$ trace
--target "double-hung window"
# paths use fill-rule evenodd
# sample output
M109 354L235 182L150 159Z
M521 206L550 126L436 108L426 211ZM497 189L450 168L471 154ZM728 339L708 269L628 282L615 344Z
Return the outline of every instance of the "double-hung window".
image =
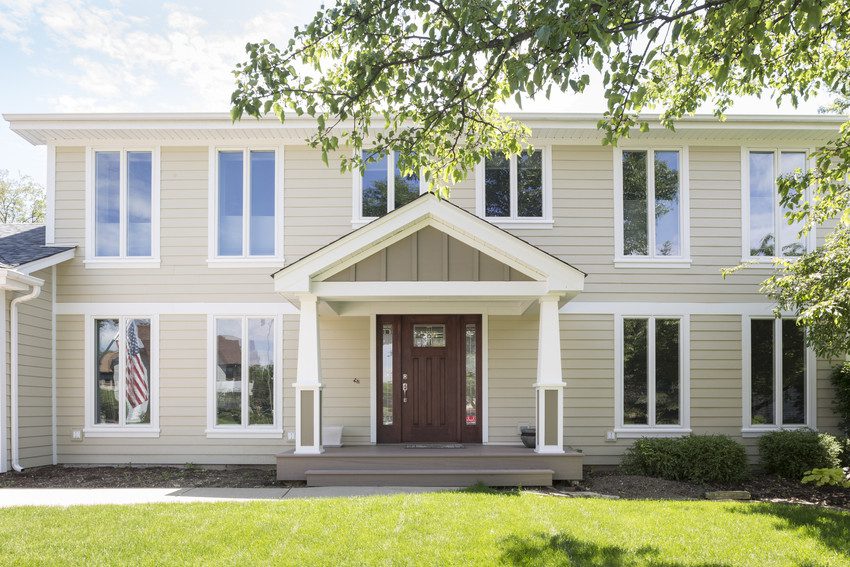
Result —
M690 261L688 196L687 149L624 149L615 151L615 206L616 210L615 227L615 264L619 267L639 267L650 264L659 266L686 267Z
M158 436L158 327L156 317L121 316L87 317L86 342L86 379L85 383L86 435L91 437L104 436Z
M399 153L392 151L385 155L377 155L374 151L364 150L361 157L366 163L364 172L355 171L354 194L354 222L367 222L403 206L417 198L427 189L425 183L417 172L406 176L399 167Z
M89 149L88 151L87 182L89 198L87 230L86 263L95 267L116 262L127 263L155 264L159 263L159 149Z
M281 437L281 406L280 317L235 317L223 316L210 318L210 342L209 346L211 375L209 385L208 436L223 436L238 435Z
M807 250L807 242L798 236L802 223L789 224L785 217L786 210L780 205L777 181L779 177L801 174L807 169L807 153L802 150L745 150L744 163L744 173L745 187L743 197L745 216L744 220L743 255L744 259L801 256Z
M282 182L278 166L282 151L275 149L216 149L211 157L212 171L211 199L215 206L211 208L210 256L213 264L231 261L268 262L273 264L282 258Z
M551 161L549 147L528 151L509 157L502 154L496 154L486 158L480 166L477 176L477 192L476 207L478 215L496 224L513 225L552 226L552 207L551 186L549 170Z
M658 434L680 434L689 432L689 320L687 316L663 316L638 317L618 317L616 336L617 363L616 386L616 418L615 431L622 437Z
M806 347L804 331L794 319L754 318L745 317L743 337L744 367L744 432L752 434L767 430L810 426L814 424L813 408L814 384L814 357Z

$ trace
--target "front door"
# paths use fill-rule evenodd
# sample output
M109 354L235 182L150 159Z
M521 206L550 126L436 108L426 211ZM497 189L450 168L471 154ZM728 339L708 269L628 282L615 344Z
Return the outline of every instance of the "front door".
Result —
M481 347L480 316L435 315L379 316L377 320L378 344L377 371L378 443L418 442L462 442L477 443L481 441L480 407L481 389Z

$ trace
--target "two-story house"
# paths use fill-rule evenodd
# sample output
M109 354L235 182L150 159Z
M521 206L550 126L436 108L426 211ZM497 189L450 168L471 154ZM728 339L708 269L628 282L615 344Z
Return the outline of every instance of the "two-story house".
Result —
M2 471L11 465L128 463L277 464L279 477L319 484L460 484L474 482L538 484L581 477L581 465L615 465L636 437L720 433L744 442L754 457L758 435L783 427L834 428L827 361L817 361L792 318L775 319L759 288L775 256L797 256L817 240L800 241L777 204L776 177L806 165L810 151L835 135L842 118L826 116L731 117L722 123L709 116L682 120L674 134L657 125L613 147L602 145L595 114L517 114L533 131L533 153L487 159L443 201L427 193L419 178L402 176L392 154L368 166L366 173L344 173L303 142L315 125L310 119L232 121L224 114L93 114L85 115L5 115L15 133L47 150L48 212L40 259L6 267L1 361L12 369L2 376ZM521 446L522 426L537 426L534 450ZM754 264L726 280L720 270L743 261Z

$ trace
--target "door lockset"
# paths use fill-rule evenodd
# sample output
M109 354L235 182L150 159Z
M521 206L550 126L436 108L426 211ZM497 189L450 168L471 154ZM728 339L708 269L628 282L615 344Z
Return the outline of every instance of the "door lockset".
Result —
M403 403L406 403L407 401L406 393L408 389L408 385L407 383L403 383L402 385L403 397Z

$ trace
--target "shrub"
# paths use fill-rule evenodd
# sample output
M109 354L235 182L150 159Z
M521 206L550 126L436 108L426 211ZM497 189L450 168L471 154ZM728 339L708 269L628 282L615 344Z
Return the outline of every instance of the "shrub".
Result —
M846 435L850 435L850 363L845 363L836 367L833 371L831 376L831 380L834 390L833 405L833 409L839 418L839 427L841 427Z
M811 483L819 487L828 486L837 486L845 488L850 488L850 479L847 478L847 474L843 468L817 468L807 472L802 479L802 483L807 484Z
M818 468L835 468L840 465L839 458L841 447L837 439L831 435L806 429L777 431L766 434L760 438L758 443L761 461L766 471L796 480L801 478L808 471Z
M838 441L841 447L841 451L839 457L840 462L841 466L846 467L850 467L850 437L839 438Z
M625 472L674 480L701 483L732 483L744 480L749 474L745 450L742 445L725 436L719 435L694 435L680 438L646 438L636 441L625 455L622 467Z

